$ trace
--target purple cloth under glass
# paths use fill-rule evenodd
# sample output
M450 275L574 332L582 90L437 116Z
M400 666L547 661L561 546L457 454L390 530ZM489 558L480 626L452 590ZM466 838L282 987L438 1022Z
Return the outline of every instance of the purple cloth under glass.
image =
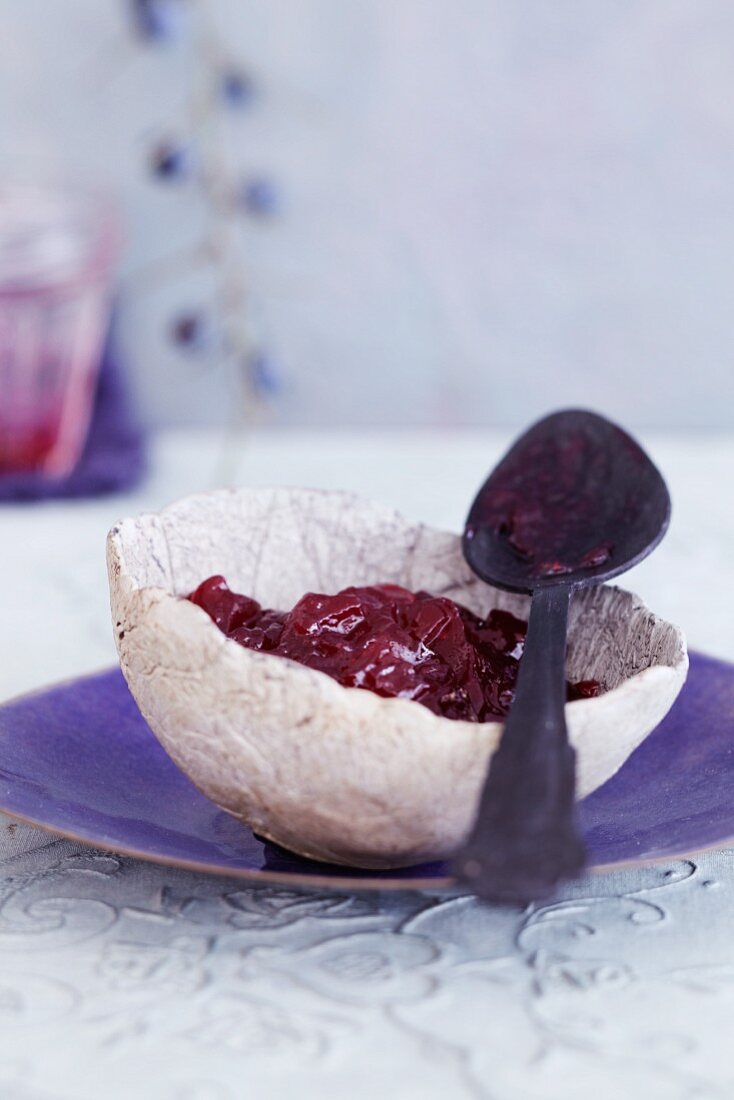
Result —
M141 480L147 468L145 434L133 407L121 369L108 339L103 355L89 433L79 462L70 474L58 480L49 479L38 473L16 473L0 475L0 503L52 499L67 499L102 496L131 489Z

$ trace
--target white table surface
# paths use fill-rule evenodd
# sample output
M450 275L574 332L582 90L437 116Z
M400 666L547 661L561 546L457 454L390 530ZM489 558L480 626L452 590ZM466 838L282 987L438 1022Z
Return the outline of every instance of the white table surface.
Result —
M518 912L485 908L464 895L312 893L256 888L96 853L0 817L0 1100L278 1100L282 1097L421 1100L474 1097L490 1100L637 1100L732 1100L734 1080L730 1033L734 1009L734 850L579 881L550 905ZM264 435L230 452L223 468L221 440L208 434L167 434L155 448L153 475L142 490L123 500L0 508L0 573L3 585L1 698L114 662L107 608L103 537L114 519L226 480L244 484L298 484L349 488L384 499L415 518L456 529L477 486L508 440L492 433L410 434ZM734 437L646 437L644 441L670 480L675 516L667 541L626 580L657 612L684 625L691 645L734 660Z

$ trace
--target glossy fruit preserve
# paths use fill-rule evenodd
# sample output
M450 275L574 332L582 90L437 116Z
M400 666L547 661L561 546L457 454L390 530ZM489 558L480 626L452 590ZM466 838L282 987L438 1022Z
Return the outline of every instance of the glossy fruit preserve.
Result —
M526 563L530 577L542 578L597 567L609 562L614 550L612 542L588 542L589 518L600 511L599 490L612 480L607 453L580 431L566 431L562 436L539 433L535 439L515 448L503 459L485 488L480 508L474 512L466 535L473 539L478 525L485 525L502 541L517 559Z
M264 609L254 599L232 592L221 575L209 577L188 598L204 610L226 635L247 648L285 657L328 674L344 686L363 688L382 696L416 700L441 717L482 722L505 717L511 704L528 624L505 611L492 610L484 620L451 600L424 592L414 593L394 584L347 588L334 595L306 593L289 612ZM595 696L602 690L595 680L568 685L568 700Z

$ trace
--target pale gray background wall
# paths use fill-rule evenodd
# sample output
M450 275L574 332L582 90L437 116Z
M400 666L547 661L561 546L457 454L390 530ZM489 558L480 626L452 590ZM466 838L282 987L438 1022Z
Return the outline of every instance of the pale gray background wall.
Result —
M734 407L734 3L719 0L212 0L211 9L227 40L263 84L262 102L232 126L229 150L247 168L273 172L286 197L280 218L248 229L242 248L256 318L281 363L289 384L273 410L276 423L318 425L378 423L516 424L553 405L588 402L636 426L733 426ZM19 165L48 162L113 179L124 203L130 231L120 335L152 416L160 421L212 421L225 416L231 397L226 371L180 357L164 339L171 309L207 299L207 276L179 265L174 280L143 279L140 268L195 241L202 217L191 192L150 183L142 166L148 144L183 116L189 56L185 40L162 51L133 42L122 0L3 0L0 10L0 156L4 175Z

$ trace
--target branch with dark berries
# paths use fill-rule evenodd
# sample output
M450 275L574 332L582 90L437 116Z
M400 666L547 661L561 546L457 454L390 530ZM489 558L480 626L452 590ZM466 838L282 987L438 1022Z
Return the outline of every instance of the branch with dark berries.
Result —
M262 89L246 67L234 60L213 29L204 0L127 0L133 30L142 45L162 48L186 36L192 49L193 65L189 117L176 134L160 138L148 152L148 171L160 185L191 187L199 196L207 213L204 237L194 251L198 261L210 264L215 278L215 298L210 309L194 304L169 322L170 337L183 352L233 361L243 385L242 418L249 417L255 407L276 395L282 386L277 368L255 329L242 257L241 233L244 219L273 219L281 210L281 196L274 180L260 173L245 176L230 160L222 129L233 112L246 112L256 107ZM182 267L172 261L169 273L173 277Z

